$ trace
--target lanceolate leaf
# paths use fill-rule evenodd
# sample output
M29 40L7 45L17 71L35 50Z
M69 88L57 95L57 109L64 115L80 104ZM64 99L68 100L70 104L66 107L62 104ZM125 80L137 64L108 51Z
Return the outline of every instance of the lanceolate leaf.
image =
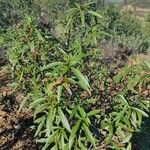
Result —
M72 67L71 69L75 76L79 79L79 83L83 89L84 89L88 92L90 92L90 86L86 78L79 70Z
M96 114L100 113L100 110L94 110L88 113L87 114L88 117L98 115Z
M42 138L35 141L38 143L46 143L48 139L49 138Z
M82 117L86 117L86 113L82 107L78 106L78 111L79 109L80 114Z
M49 107L47 103L46 104L38 105L35 110L34 115L35 118L37 114L43 112Z
M49 64L45 66L44 66L41 68L39 69L42 71L49 69L50 69L57 66L65 64L62 62L54 62Z
M101 19L102 18L103 18L101 15L96 12L92 11L88 11L88 13Z
M56 110L50 110L50 111L47 117L46 122L46 136L49 137L53 127L53 123L55 116L55 114Z
M81 141L81 137L79 135L78 143L81 150L87 150L87 149L83 144Z
M81 81L85 84L90 88L89 84L86 78L79 70L72 67L72 69L71 67L72 71L74 74L79 80L80 81Z
M132 150L132 148L131 141L128 145L126 150Z
M127 101L124 97L123 95L119 95L119 96L125 105L126 104L128 107L129 105Z
M71 134L69 140L69 150L71 150L72 146L74 142L74 140L76 136L76 134L81 123L81 120L79 120L74 126L71 131Z
M128 143L130 140L132 136L132 134L127 135L126 138L121 142L124 143Z
M81 81L78 82L78 83L80 87L86 91L91 95L91 92L87 85L83 82Z
M65 128L70 132L71 131L69 123L62 110L60 109L62 108L58 108L58 112L60 117L60 119Z
M81 21L83 28L85 25L85 15L83 11L80 11Z
M135 107L131 107L132 109L142 114L143 116L148 117L148 114L144 112L144 111L140 109Z
M48 146L52 143L54 142L54 138L56 138L56 134L58 133L58 130L56 131L48 138L46 143L44 147L43 146L42 150L47 150Z
M37 132L36 130L35 136L37 136L42 129L42 128L44 125L45 121L45 117L43 117L41 122L38 127Z
M67 83L63 83L63 85L69 94L72 95L72 90L71 92L70 85Z
M29 95L27 95L23 100L21 104L20 103L19 112L20 112L25 105L29 98Z
M31 103L29 108L31 108L29 109L33 108L45 100L45 98L42 98L38 99L34 101Z
M85 134L86 136L93 145L95 147L96 147L95 140L87 125L84 123L83 124L83 128L85 132Z
M59 103L60 99L62 92L62 86L58 86L57 89L57 98L58 101Z
M62 127L61 129L61 134L68 142L68 138L67 133Z

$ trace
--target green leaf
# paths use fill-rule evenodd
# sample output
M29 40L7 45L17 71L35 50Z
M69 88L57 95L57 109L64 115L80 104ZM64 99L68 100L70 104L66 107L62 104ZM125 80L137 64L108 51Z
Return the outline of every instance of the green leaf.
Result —
M100 114L100 110L94 110L92 111L91 111L88 113L87 114L88 117L97 115L99 112Z
M48 146L52 143L54 142L54 138L56 138L56 134L58 133L58 130L56 131L48 138L46 143L44 147L43 146L42 150L47 150Z
M113 127L112 123L110 123L108 127L108 131L109 133L105 140L107 144L112 140L114 130Z
M52 129L53 127L53 123L55 116L56 110L51 110L48 115L46 121L46 136L49 137Z
M53 150L58 150L58 146L56 144L50 149Z
M142 122L142 118L143 118L141 113L139 112L137 112L137 117L138 117L137 121L139 126L141 126Z
M64 149L65 147L65 143L64 138L65 137L61 136L61 140L60 145L61 143L62 150L66 150Z
M132 134L127 135L126 138L121 142L124 143L128 143L130 140L132 136Z
M78 106L78 111L79 109L80 114L82 117L86 117L86 113L82 107Z
M132 119L131 122L134 127L137 128L137 124L136 126L137 122L137 118L136 113L134 110L131 115Z
M51 63L47 65L40 68L41 72L42 71L49 69L50 69L57 66L64 65L64 63L62 62L55 62Z
M76 136L76 134L78 130L81 123L81 120L78 120L78 121L74 126L71 131L71 134L69 140L69 150L71 150L72 146L74 142L74 140Z
M28 44L32 53L33 52L35 51L35 44L33 40L32 42L28 43Z
M36 118L38 119L34 120L34 123L38 123L39 124L42 120L44 118Z
M147 71L150 72L150 64L149 63L145 61L145 62L142 63L142 67Z
M128 145L126 150L132 150L132 148L131 141Z
M62 91L62 86L58 86L57 89L57 99L59 103L60 101L60 99Z
M127 111L127 107L126 105L123 109L122 111L121 109L121 111L117 113L117 115L114 120L114 122L115 120L117 125L120 121L122 117L123 118L126 111Z
M92 11L88 11L88 13L101 19L103 18L101 15L96 12Z
M72 19L72 16L68 21L65 28L65 30L66 32L71 23Z
M69 94L72 95L72 90L71 92L70 85L67 83L63 83L63 85Z
M35 141L38 143L46 143L48 139L49 138L42 138Z
M78 84L80 87L86 91L91 95L91 92L87 85L83 82L81 81L79 81Z
M79 135L78 142L79 146L81 150L87 150L87 149L83 144L81 141L81 137Z
M34 112L34 116L35 118L37 114L43 112L47 109L48 109L49 105L46 103L47 104L39 105L38 104L38 108L37 106Z
M60 119L65 128L70 132L71 132L70 126L68 121L63 112L60 107L59 109L58 107L58 111L60 118Z
M44 41L44 39L41 34L39 30L36 29L35 31L36 31L37 36L39 40Z
M63 135L63 136L67 141L68 139L68 137L66 132L62 127L61 130L61 135Z
M38 105L40 105L38 104L42 102L46 99L45 98L42 98L38 99L32 102L30 105L29 109L33 108Z
M143 116L148 117L148 114L144 112L144 111L140 109L135 107L130 107L137 112L141 113Z
M88 138L94 147L96 147L95 140L87 125L84 123L83 124L83 128L85 132L86 137Z
M71 14L71 15L77 12L79 10L76 8L72 8L66 11L67 14Z
M90 91L90 86L86 78L79 70L72 67L71 69L74 74L79 80L79 85L90 94L91 94Z
M123 95L119 95L119 96L125 105L129 106L129 105L127 101L124 97Z
M86 78L79 70L72 67L71 69L74 74L79 80L80 81L81 81L85 84L90 88L89 84Z
M38 128L35 134L35 137L38 135L44 125L45 121L45 119L47 118L43 117L41 122L38 127Z
M85 16L83 11L80 11L80 14L82 26L83 28L85 25Z
M121 73L119 73L115 76L113 77L115 78L113 78L115 82L115 83L119 83L122 79L122 77L123 77Z
M21 104L20 103L19 112L23 109L23 108L27 102L30 96L31 95L28 95L25 97L24 98Z

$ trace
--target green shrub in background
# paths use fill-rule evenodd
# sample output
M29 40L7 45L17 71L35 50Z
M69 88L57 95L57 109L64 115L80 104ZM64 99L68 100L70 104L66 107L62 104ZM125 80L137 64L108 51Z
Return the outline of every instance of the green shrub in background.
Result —
M148 49L148 54L150 52L150 48L149 50L150 44L150 15L147 15L146 21L144 23L144 27L143 31L145 36L146 42L145 43Z
M8 1L6 1L0 0L0 32L3 28L3 30L7 28L8 28L8 26L12 25L16 22L15 21L17 18L16 10L14 10L12 4Z
M107 38L109 42L111 40L118 45L118 49L122 49L122 52L124 52L128 55L135 53L146 53L149 47L148 37L145 37L146 34L143 31L143 26L140 20L131 12L126 12L119 10L121 9L114 5L108 5L102 9L102 13L105 17L104 18L105 26L104 30L108 33L105 38L106 40Z
M122 35L122 34L126 36L142 36L142 27L140 22L134 15L129 13L130 12L125 13L127 12L124 12L121 17L120 19L116 20L114 27L114 29L117 33L118 35Z

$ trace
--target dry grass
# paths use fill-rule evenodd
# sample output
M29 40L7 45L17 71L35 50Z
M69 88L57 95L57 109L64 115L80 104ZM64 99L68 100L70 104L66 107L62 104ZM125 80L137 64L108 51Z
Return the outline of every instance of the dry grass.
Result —
M144 8L136 6L131 5L127 5L123 7L123 10L126 11L130 11L134 12L134 13L140 20L145 21L145 17L149 14L150 14L150 8Z

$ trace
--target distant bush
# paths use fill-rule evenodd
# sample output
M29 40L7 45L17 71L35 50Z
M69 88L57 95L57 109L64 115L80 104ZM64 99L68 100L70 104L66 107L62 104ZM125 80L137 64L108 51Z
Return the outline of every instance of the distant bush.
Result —
M125 13L122 13L121 18L115 21L114 30L116 31L118 35L120 35L124 34L126 36L141 36L142 34L142 27L140 22L133 14L127 13L123 12Z
M109 5L105 7L104 8L103 12L108 23L108 26L107 29L109 33L111 30L114 30L115 22L119 19L121 18L120 8L119 8L114 5Z
M118 48L122 50L122 52L126 53L128 55L136 53L146 53L149 47L148 37L145 37L144 33L143 32L143 27L139 19L131 12L123 12L117 7L113 5L111 5L104 8L103 12L105 17L105 30L108 34L109 33L107 37L106 35L106 39L108 39L108 41L113 40L116 44ZM149 30L148 27L147 30Z
M14 24L17 18L17 12L15 11L18 11L14 9L11 3L7 0L6 1L0 0L0 30L8 28L9 26Z

